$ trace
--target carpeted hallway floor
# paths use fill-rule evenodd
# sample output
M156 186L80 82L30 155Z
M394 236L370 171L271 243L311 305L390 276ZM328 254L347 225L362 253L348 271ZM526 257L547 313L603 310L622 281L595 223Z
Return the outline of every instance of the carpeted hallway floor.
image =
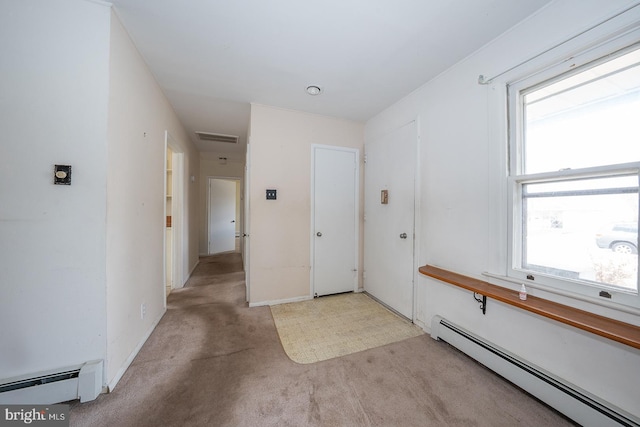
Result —
M71 405L71 426L405 426L564 426L572 423L444 343L435 341L425 335L343 357L306 365L297 364L288 359L282 348L268 307L248 308L244 297L245 287L240 256L236 253L203 258L186 287L170 293L167 312L113 392L88 403Z

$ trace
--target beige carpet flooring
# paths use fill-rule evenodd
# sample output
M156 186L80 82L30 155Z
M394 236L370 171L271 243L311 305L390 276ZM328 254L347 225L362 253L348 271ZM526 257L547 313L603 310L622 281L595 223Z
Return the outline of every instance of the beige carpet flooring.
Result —
M363 293L348 293L317 298L312 300L271 306L271 310L281 343L289 358L295 362L304 364L327 360L418 336L424 334L421 329L390 311Z
M111 427L218 426L404 426L504 426L559 427L573 425L560 415L448 345L423 335L341 357L310 364L297 364L289 359L282 348L269 307L249 308L245 302L242 263L237 253L202 258L187 287L173 291L168 298L168 310L114 390L88 403L72 402L70 413L71 426Z

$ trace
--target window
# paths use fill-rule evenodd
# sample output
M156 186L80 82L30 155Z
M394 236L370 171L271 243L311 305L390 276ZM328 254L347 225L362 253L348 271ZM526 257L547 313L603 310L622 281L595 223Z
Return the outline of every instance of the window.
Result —
M612 294L637 296L639 291L638 280L638 239L640 148L640 46L636 45L616 52L572 70L543 81L535 81L531 78L509 86L510 144L511 245L509 274L519 279L532 281L583 294L608 297Z

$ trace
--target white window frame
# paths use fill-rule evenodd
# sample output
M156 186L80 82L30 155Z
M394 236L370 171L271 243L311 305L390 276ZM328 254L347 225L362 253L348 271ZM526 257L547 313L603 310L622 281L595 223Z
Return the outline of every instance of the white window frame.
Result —
M567 295L574 295L581 299L604 300L599 293L604 290L612 294L610 299L602 303L640 308L640 292L627 291L614 287L609 287L584 281L568 279L539 272L526 270L520 267L523 243L522 228L522 188L524 184L549 182L581 178L618 176L628 174L640 175L640 162L629 163L544 173L524 174L523 153L523 93L539 85L563 79L572 74L579 73L585 69L607 61L626 52L640 48L637 38L619 37L595 47L592 46L581 54L573 56L570 63L564 62L536 74L507 85L508 143L508 158L509 172L507 178L508 213L507 240L507 263L506 274L509 279L537 287ZM637 279L640 284L640 267Z

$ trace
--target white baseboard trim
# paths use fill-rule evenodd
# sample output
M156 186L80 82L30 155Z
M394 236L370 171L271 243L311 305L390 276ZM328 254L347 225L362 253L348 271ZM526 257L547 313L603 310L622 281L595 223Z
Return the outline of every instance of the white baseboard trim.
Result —
M138 344L120 368L113 379L107 384L108 392L112 392L141 349L148 339L166 312L166 307L158 318L154 321L150 328L143 338Z
M430 335L431 334L431 330L430 325L428 325L424 322L422 320L416 319L414 322L414 324L421 328L425 333Z
M200 261L198 259L197 261L191 269L188 274L183 284L184 285L190 278L198 265L199 265Z
M249 303L249 307L269 306L287 303L306 301L314 298L311 296L303 296L301 297L297 297L286 299L266 301Z

